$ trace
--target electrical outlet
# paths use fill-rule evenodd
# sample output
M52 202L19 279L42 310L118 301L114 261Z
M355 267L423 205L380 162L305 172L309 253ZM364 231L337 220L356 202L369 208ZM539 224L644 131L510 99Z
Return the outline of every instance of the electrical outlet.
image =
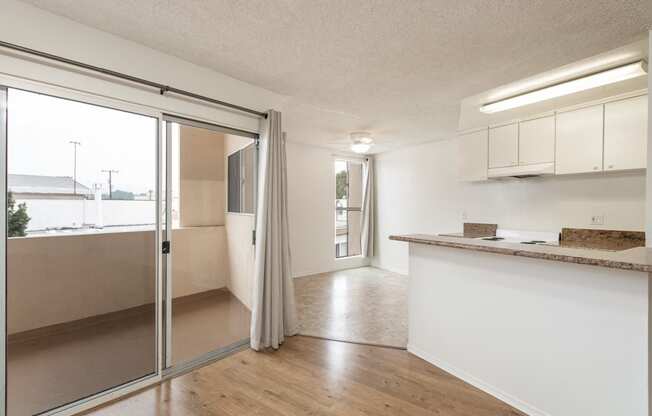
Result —
M467 220L468 217L466 211L462 211L461 214L461 220L463 221Z
M604 215L594 215L592 216L591 217L591 225L604 225Z

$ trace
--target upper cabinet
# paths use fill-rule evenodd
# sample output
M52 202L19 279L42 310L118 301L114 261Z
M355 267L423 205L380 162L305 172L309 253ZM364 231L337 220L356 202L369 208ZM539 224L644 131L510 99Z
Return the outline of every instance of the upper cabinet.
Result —
M604 170L642 169L646 167L647 155L646 151L647 135L647 119L648 103L647 96L641 96L604 104Z
M488 135L489 145L489 156L488 165L489 169L516 166L518 163L518 123L489 129Z
M555 117L553 115L545 117L519 122L519 140L518 153L519 165L528 165L554 162L555 158Z
M462 135L459 140L460 158L460 176L462 180L475 181L505 177L523 177L550 174L571 174L640 169L645 169L647 165L648 117L648 94L624 98L619 97L603 103L570 110L559 111L553 114L520 121L498 127L493 127Z
M571 111L558 113L556 117L556 133L555 174L565 174L601 171L603 164L603 104Z
M458 139L458 151L459 179L466 181L479 181L487 179L488 145L488 136L487 129L461 135Z

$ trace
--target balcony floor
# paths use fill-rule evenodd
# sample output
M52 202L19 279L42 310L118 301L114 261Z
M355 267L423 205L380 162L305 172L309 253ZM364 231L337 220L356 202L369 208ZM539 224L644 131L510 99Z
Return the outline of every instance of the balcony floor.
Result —
M113 319L99 321L92 325L73 325L69 328L42 336L9 343L7 353L8 381L8 414L12 416L31 415L141 377L154 372L156 359L155 352L155 329L153 304L115 315ZM173 306L173 363L179 363L248 337L250 314L246 307L226 290L215 290L174 300Z

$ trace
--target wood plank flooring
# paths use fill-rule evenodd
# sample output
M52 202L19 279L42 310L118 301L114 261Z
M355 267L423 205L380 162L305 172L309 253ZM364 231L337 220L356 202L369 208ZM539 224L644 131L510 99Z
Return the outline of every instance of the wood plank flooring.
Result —
M189 415L212 416L260 415L269 416L323 415L336 416L404 415L473 416L523 416L524 414L405 351L297 336L288 339L280 350L262 353L246 350L207 366L86 414L93 416L159 416Z
M299 334L327 339L401 348L406 348L408 332L407 299L407 287L408 277L372 267L357 268L308 276L294 279L296 302L300 324Z

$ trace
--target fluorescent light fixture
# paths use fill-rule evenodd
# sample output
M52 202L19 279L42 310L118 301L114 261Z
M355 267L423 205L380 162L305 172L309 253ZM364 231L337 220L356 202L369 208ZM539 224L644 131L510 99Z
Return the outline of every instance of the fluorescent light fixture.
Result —
M373 144L367 143L353 143L351 146L351 150L356 153L362 154L367 153L370 149L372 145Z
M639 61L563 82L526 93L483 105L480 109L481 112L489 114L507 110L562 96L571 94L641 76L647 74L647 65L645 61Z

